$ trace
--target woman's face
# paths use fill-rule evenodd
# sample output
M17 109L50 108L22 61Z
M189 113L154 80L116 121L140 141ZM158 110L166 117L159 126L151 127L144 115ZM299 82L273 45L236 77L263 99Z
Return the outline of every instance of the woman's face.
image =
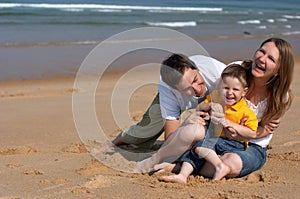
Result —
M279 61L279 51L278 49L273 42L267 42L269 43L265 43L262 47L257 50L254 56L254 60L252 68L252 73L254 77L262 79L266 81L266 82L273 76L277 74Z

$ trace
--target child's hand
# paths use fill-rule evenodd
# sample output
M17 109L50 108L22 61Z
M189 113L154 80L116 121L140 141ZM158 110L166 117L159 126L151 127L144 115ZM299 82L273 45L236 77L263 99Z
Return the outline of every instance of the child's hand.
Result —
M227 138L236 140L238 136L238 135L237 131L233 128L231 127L227 127L229 128L224 128L225 135Z

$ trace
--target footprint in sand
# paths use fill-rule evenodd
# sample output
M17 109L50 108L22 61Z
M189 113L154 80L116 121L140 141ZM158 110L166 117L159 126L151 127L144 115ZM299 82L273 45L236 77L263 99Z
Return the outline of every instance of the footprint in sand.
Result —
M287 142L282 145L283 146L292 146L298 144L300 144L300 141L289 141L291 142Z
M57 185L62 185L66 184L70 182L70 179L66 178L56 178L52 180L46 179L40 180L39 183L44 185L48 185L49 186L50 184L50 187L44 188L44 190L46 189L50 189L54 187L57 187Z
M85 183L83 187L87 188L88 189L95 189L100 188L109 187L113 185L113 183L110 177L105 176L101 175L98 175L96 176L88 181L88 182Z
M90 190L84 187L77 187L79 186L75 187L71 190L71 194L72 193L78 196L79 195L83 194L90 193Z
M12 163L5 165L10 168L18 168L24 166L23 164L19 163ZM0 199L1 199L1 198L0 197Z
M74 153L86 153L88 152L85 146L81 143L77 144L72 144L63 148L62 150L63 152Z
M76 173L84 176L89 176L97 174L101 172L101 173L106 172L112 171L110 170L112 169L102 164L98 161L96 160L92 160L92 161L86 164L84 168L81 168L77 170L76 169Z
M296 152L287 152L289 153L285 153L284 155L286 159L287 160L296 161L300 161L300 154Z
M268 154L268 158L271 158L279 160L285 160L296 161L300 161L300 154L296 152L285 152L287 153L282 153Z
M30 146L17 146L19 147L5 149L0 151L0 155L10 155L23 154L27 154L36 153L37 151L36 149Z
M264 182L265 180L262 174L258 173L252 173L250 174L246 177L246 181L251 182Z
M25 175L43 175L44 173L44 172L36 170L27 170L22 173Z
M52 179L51 183L56 185L59 184L65 184L69 182L70 180L66 178L57 178L53 180Z

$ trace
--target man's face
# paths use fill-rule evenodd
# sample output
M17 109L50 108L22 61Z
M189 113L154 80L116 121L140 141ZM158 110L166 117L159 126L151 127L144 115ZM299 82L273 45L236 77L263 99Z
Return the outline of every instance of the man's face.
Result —
M189 68L187 69L186 69L182 77L182 78L176 87L177 89L178 90L186 95L191 96L195 96L199 97L204 95L206 92L206 85L202 76L200 75L199 70L195 69L191 69Z

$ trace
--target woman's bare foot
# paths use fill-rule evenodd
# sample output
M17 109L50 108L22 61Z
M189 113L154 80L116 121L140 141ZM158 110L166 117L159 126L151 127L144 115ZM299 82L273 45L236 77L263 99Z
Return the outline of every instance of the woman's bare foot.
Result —
M220 164L216 167L216 171L213 177L213 180L220 180L226 176L226 175L230 173L230 169L226 164L222 163Z
M159 179L165 182L181 183L187 183L187 178L180 174L176 174L178 175L164 176L160 177Z

